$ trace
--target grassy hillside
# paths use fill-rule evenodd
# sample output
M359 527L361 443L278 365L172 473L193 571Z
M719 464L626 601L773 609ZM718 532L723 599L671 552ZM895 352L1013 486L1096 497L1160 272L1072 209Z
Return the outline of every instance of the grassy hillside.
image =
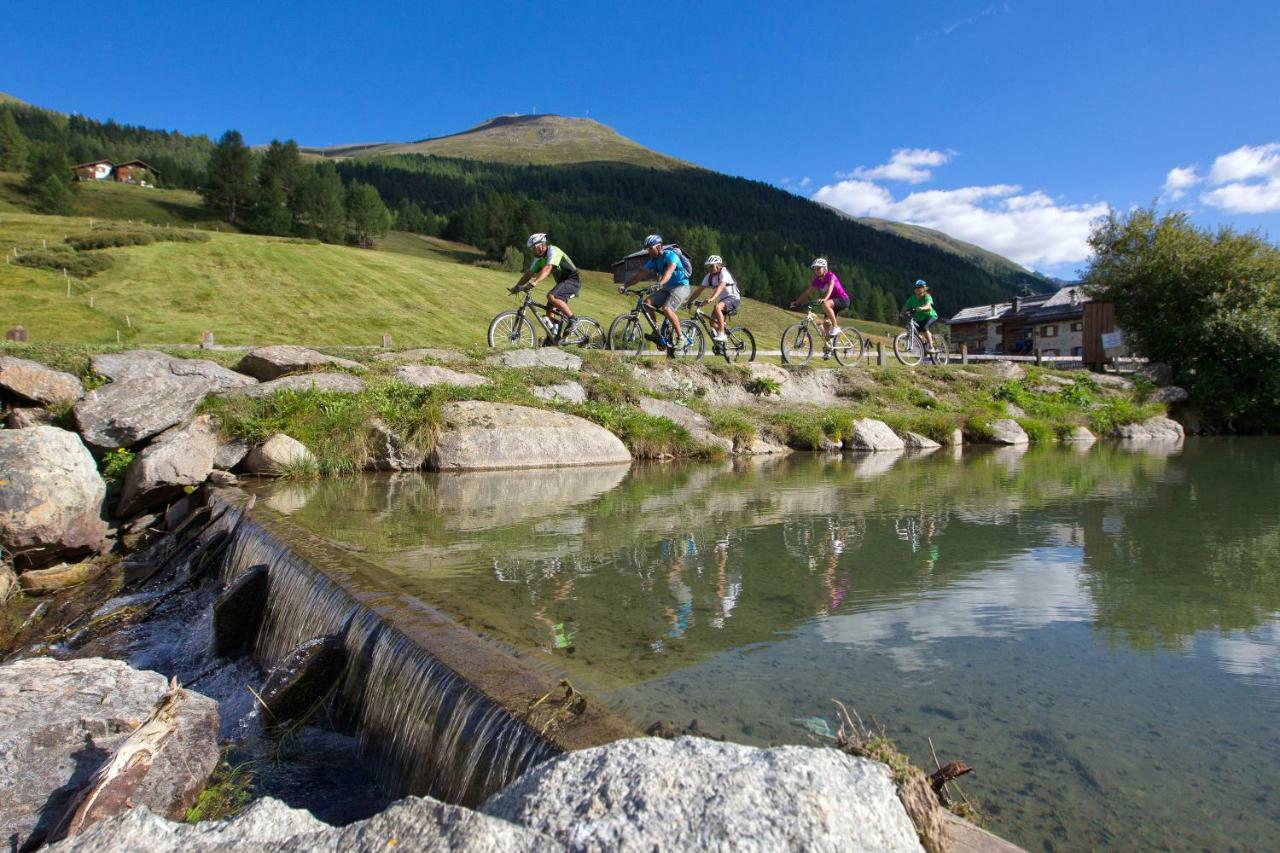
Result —
M602 161L625 163L656 168L678 168L689 164L650 150L619 134L611 128L592 120L551 115L497 116L463 132L414 142L343 145L324 148L304 148L305 153L342 158L377 155L415 153L517 164L550 165Z
M19 106L29 106L25 101L0 91L0 104L9 104Z
M204 330L213 331L219 344L293 342L317 345L373 345L389 333L397 345L482 346L490 317L516 302L505 291L516 275L474 266L475 249L433 238L393 232L376 252L284 238L214 233L206 243L165 243L106 250L114 266L86 281L73 282L73 298L66 297L66 283L60 273L8 264L0 266L0 325L25 325L34 342L113 343L118 330L126 343L195 343ZM27 251L88 229L85 218L0 213L0 252ZM605 323L632 303L615 292L606 273L589 273L576 309ZM783 328L796 320L792 313L748 300L741 320L755 331L761 348L775 349Z
M82 182L77 185L75 213L77 217L100 219L128 220L163 225L185 225L198 224L212 228L216 226L226 230L230 227L205 208L199 195L189 190L145 187L111 182ZM0 172L0 212L24 213L29 211L20 187L23 176L15 173Z

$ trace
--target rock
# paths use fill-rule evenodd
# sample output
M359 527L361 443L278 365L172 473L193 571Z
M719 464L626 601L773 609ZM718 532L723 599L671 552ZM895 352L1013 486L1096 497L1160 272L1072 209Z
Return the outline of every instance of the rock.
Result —
M901 451L906 447L903 440L896 435L888 425L881 421L873 419L858 419L854 424L853 432L845 443L847 449L860 452Z
M38 426L53 426L55 419L53 413L43 408L20 408L11 409L7 418L6 425L8 429L23 429Z
M327 367L336 367L359 372L367 369L358 362L326 355L304 347L291 345L278 345L258 348L245 355L236 367L240 372L264 381L273 380L288 374L303 373Z
M93 357L91 363L94 372L115 382L130 380L172 376L181 378L200 379L207 383L211 392L223 392L258 384L255 379L207 360L178 358L161 352L145 350L136 350L124 352L99 354Z
M374 455L366 465L370 470L393 471L418 470L422 468L426 459L426 451L408 442L381 419L373 419L368 425Z
M247 396L253 398L265 397L280 391L302 391L311 390L344 393L358 393L364 389L364 382L360 378L344 373L326 372L328 373L310 373L290 375L264 382L240 392Z
M442 367L430 365L405 365L395 370L394 377L398 380L417 387L426 388L442 384L446 384L464 387L475 387L488 384L488 380L481 376L456 371Z
M903 440L903 444L907 449L918 450L936 449L942 447L939 443L928 437L918 433L907 431Z
M704 416L677 402L652 398L640 398L638 406L641 411L651 416L666 418L687 429L696 442L716 448L725 453L734 453L734 445L732 440L711 432L709 422Z
M550 385L533 387L529 390L535 396L546 401L556 403L586 403L588 398L586 391L580 383L571 380Z
M1171 385L1173 381L1173 370L1168 364L1153 362L1147 364L1138 370L1137 374L1153 384L1160 387Z
M25 571L18 578L19 583L24 592L30 595L43 595L59 591L88 581L99 575L104 568L100 565L88 561L74 564L61 564L43 569Z
M158 673L134 670L121 661L92 658L64 661L40 657L0 666L0 748L0 826L4 827L6 848L35 848L70 805L70 796L151 713L168 688L167 680ZM208 780L219 759L217 705L212 699L190 692L179 707L177 728L133 792L133 803L180 820Z
M952 431L949 442L949 445L955 447L961 447L964 443L964 434L961 428L957 427Z
M1087 428L1083 426L1075 426L1066 437L1065 441L1070 442L1089 443L1097 440L1095 435Z
M396 352L379 353L375 358L380 361L402 363L419 362L424 359L429 359L441 362L462 362L467 361L467 357L455 350L436 348L417 348Z
M1015 446L1029 444L1029 437L1018 423L1014 420L1005 418L994 421L991 425L991 431L990 442L995 444Z
M533 349L515 349L488 357L485 363L498 364L512 368L551 367L577 371L581 368L582 358L552 346Z
M1183 428L1179 423L1166 417L1154 417L1144 422L1117 426L1113 432L1113 436L1122 440L1138 442L1181 442L1185 436Z
M303 809L294 809L273 798L257 800L244 812L228 820L189 824L166 821L144 807L95 824L78 836L49 847L50 853L212 853L224 851L274 851L278 853L317 851L324 853L384 853L389 850L470 851L474 853L531 853L556 849L560 846L546 836L460 806L446 804L427 797L409 797L396 802L376 816L341 827L328 826Z
M239 438L222 439L214 458L214 468L227 471L231 470L241 463L250 451L251 447L247 441Z
M120 536L120 545L128 552L136 551L145 544L147 540L163 529L164 522L161 513L146 513L132 518L122 528Z
M1039 378L1038 384L1032 389L1035 393L1044 394L1052 394L1064 388L1074 385L1074 380L1069 378L1049 373L1044 373Z
M176 531L197 509L197 503L192 495L187 495L166 508L163 519L165 530Z
M537 766L484 803L480 811L550 836L575 851L652 850L839 850L920 851L914 827L896 794L889 770L884 765L827 748L778 747L767 750L691 737L675 739L647 738L621 740L599 747L567 753Z
M223 657L230 656L250 646L256 637L264 614L269 587L269 573L267 565L259 564L248 568L233 580L219 596L213 607L213 654Z
M272 668L259 692L259 699L262 704L265 722L273 726L280 726L290 721L306 717L328 695L346 666L346 652L342 637L335 635L307 640L295 648Z
M315 458L308 449L300 442L282 433L278 433L251 450L244 460L245 468L252 473L276 475L291 466L305 464Z
M1134 380L1128 377L1109 373L1102 372L1091 374L1091 378L1099 385L1122 390L1132 390L1135 386Z
M140 452L127 471L117 511L118 515L126 515L167 502L183 492L184 487L200 485L209 476L220 444L217 426L210 415L201 415L185 426L173 428L162 434Z
M61 557L77 556L97 551L103 546L108 527L102 516L106 487L88 450L74 433L47 426L0 431L0 502L0 548L16 556L18 565L38 567Z
M1172 385L1168 385L1158 389L1151 399L1164 404L1172 404L1186 401L1189 397L1188 391L1181 387Z
M450 403L444 406L441 430L430 458L430 468L450 471L627 463L631 457L625 445L609 431L584 419L566 414L507 404L473 401Z
M228 471L214 468L208 476L207 482L214 486L223 487L228 487L238 485L240 481L235 475Z
M1008 401L1005 405L1006 417L1015 419L1028 417L1026 411L1016 404Z
M764 455L783 454L790 453L791 449L782 444L777 443L765 438L757 436L746 450L740 451L747 454L754 455Z
M999 379L1007 381L1012 380L1019 380L1025 378L1026 372L1022 366L1016 363L1007 361L994 361L990 367L990 371L993 376Z
M72 404L84 395L83 385L77 377L69 373L55 370L37 362L10 356L0 356L0 389L16 395L28 401L42 405Z
M89 393L74 407L74 415L81 434L87 443L101 450L130 447L191 417L198 405L213 390L208 381L200 378L181 378L174 376L155 376L113 382Z

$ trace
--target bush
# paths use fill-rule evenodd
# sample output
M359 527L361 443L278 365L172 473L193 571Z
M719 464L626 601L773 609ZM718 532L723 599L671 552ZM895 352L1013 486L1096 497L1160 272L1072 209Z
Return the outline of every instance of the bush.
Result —
M211 237L206 233L194 230L154 228L144 229L128 229L102 228L83 234L67 236L66 243L77 251L86 251L142 245L149 245L155 242L175 242L188 243L207 242Z
M119 448L104 455L99 464L100 472L104 480L110 488L116 488L122 485L127 471L137 454L124 448Z
M15 261L18 265L61 272L64 268L74 278L87 278L112 267L113 261L109 256L77 253L68 247L55 246L48 249L33 250L20 255Z
M777 380L767 377L757 377L746 384L746 389L751 393L761 396L768 396L781 394L781 385Z
M740 411L736 410L719 408L707 415L712 432L730 439L734 441L735 447L750 444L756 437L757 431L755 423Z
M621 406L603 402L592 401L573 407L574 413L594 422L618 436L637 458L660 458L669 456L679 458L709 457L719 455L718 449L705 446L696 441L686 429L667 418L649 415L625 405Z

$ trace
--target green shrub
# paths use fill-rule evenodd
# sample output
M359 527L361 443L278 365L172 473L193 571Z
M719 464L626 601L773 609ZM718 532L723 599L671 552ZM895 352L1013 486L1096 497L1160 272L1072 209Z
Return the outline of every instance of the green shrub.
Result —
M128 229L100 228L84 234L73 235L66 237L66 243L77 251L86 251L144 245L149 245L156 242L171 242L192 243L207 242L211 237L206 233L193 230L160 228Z
M136 453L124 448L117 448L116 450L106 453L99 462L100 472L108 487L116 488L122 485L126 473L136 457Z
M595 401L574 406L574 413L593 421L618 436L637 458L660 458L669 456L679 458L709 457L720 454L718 449L705 446L696 441L686 428L664 417L651 416L628 406Z
M755 423L740 410L726 409L717 409L712 411L707 415L711 429L714 433L734 440L735 446L748 445L756 438L757 431Z
M83 254L64 246L55 246L48 249L33 250L22 254L14 260L17 265L60 272L65 269L70 276L77 278L88 278L111 267L113 262L110 256L93 254Z
M1022 417L1015 420L1027 435L1029 440L1032 444L1049 443L1055 440L1056 434L1054 428L1048 423L1040 418L1030 417Z
M1140 422L1165 413L1162 405L1154 403L1139 403L1124 397L1112 397L1107 399L1089 414L1089 423L1092 430L1099 436L1109 435L1117 426Z
M761 396L779 395L781 391L781 385L777 380L767 377L756 377L746 384L746 389L751 393Z

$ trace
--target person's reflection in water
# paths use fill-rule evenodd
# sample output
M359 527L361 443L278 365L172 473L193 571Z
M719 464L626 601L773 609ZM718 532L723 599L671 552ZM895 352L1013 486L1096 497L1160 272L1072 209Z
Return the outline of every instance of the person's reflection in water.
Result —
M848 572L839 572L839 561L846 548L846 534L839 524L829 520L829 536L824 549L826 553L826 566L823 575L823 584L827 593L825 605L818 608L818 615L834 614L849 590L851 581Z
M693 598L692 591L684 581L684 576L686 569L684 549L678 546L671 548L669 543L663 542L663 548L671 560L671 568L668 574L668 586L676 603L674 607L665 608L670 627L667 634L668 639L682 638L693 624ZM692 551L696 554L696 547L692 547ZM692 546L691 538L688 543Z
M737 603L742 590L741 574L737 572L730 574L727 568L731 533L718 541L714 550L717 570L716 583L717 610L711 621L712 626L718 629L723 629Z
M575 648L572 642L578 630L571 626L572 619L556 621L548 611L570 598L574 587L575 575L573 571L564 571L559 559L547 561L543 569L543 576L551 585L551 595L542 598L540 605L534 612L534 617L547 627L550 640L548 652L562 651L567 654L574 654Z

